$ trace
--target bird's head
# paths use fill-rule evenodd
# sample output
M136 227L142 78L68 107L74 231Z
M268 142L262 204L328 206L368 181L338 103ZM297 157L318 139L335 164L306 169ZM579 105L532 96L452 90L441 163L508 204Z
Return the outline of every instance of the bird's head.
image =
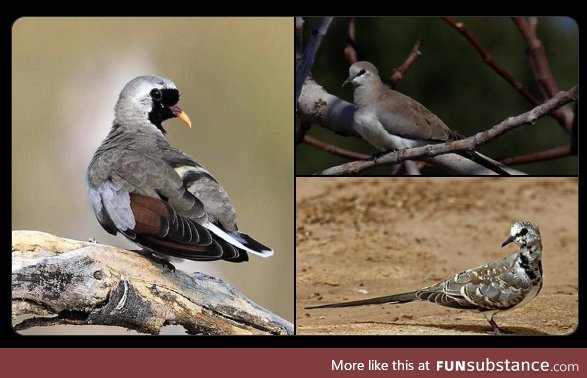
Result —
M127 83L120 94L118 101L115 107L115 123L137 125L152 125L164 133L166 133L162 126L162 122L173 117L177 117L189 127L191 127L191 121L185 112L181 110L177 104L179 100L179 91L172 81L161 77L153 76L139 76Z
M510 235L502 244L502 247L513 242L521 247L535 244L541 242L541 237L539 229L537 225L533 223L524 221L520 221L512 225Z
M351 83L354 87L358 87L362 85L371 83L375 81L381 81L377 68L369 62L364 61L353 63L349 69L349 77L342 83L343 88L346 84Z

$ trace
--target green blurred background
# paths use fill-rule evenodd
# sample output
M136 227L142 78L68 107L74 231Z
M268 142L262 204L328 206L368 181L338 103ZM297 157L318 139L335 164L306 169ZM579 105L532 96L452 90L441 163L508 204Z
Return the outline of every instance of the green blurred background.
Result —
M112 237L103 230L96 220L86 195L85 181L86 169L93 154L109 131L113 118L113 108L125 83L138 75L149 74L164 76L174 81L181 93L180 105L190 116L194 127L187 130L179 120L169 120L165 124L170 142L203 164L227 190L237 211L239 228L275 250L275 256L266 260L252 255L249 263L235 264L224 262L180 264L178 268L188 271L200 271L225 279L254 301L290 321L294 319L294 212L292 118L291 98L293 91L293 18L21 18L13 25L12 217L13 229L39 230L74 239L85 240L96 238L99 243L132 248L137 247L122 236ZM76 333L81 331L69 328L52 332Z
M422 39L422 56L413 64L396 89L416 99L437 115L451 128L467 136L486 129L509 117L529 110L533 107L507 82L481 61L479 54L457 31L439 17L388 17L384 18L356 18L356 40L366 59L375 64L383 78L389 77L395 68L400 66L409 54L416 40ZM513 21L508 17L457 17L476 37L497 62L516 78L537 98L542 98L529 65L525 51L526 45ZM573 19L561 17L539 17L538 36L544 44L554 77L562 90L570 89L578 80L578 27ZM352 102L352 86L341 87L342 82L347 78L349 65L344 56L348 18L335 18L318 52L312 72L316 81L332 94ZM543 117L533 126L522 126L481 148L481 152L493 157L505 157L539 151L560 146L570 142L569 136L551 117ZM296 174L307 175L349 161L302 143L296 148ZM577 175L577 157L567 157L551 161L515 166L520 170L535 175ZM353 150L371 154L377 151L366 142L357 138L339 136L319 126L313 126L308 134L329 143ZM310 31L318 22L318 18L306 18L304 43L308 41ZM379 167L362 173L366 175L389 174L389 167ZM447 174L443 171L426 168L425 174Z

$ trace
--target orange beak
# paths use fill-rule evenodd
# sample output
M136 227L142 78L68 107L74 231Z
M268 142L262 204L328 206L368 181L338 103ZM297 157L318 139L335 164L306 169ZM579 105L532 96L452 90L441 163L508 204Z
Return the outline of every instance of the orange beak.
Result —
M177 106L173 106L169 108L173 114L183 122L187 127L191 128L191 121L187 114Z

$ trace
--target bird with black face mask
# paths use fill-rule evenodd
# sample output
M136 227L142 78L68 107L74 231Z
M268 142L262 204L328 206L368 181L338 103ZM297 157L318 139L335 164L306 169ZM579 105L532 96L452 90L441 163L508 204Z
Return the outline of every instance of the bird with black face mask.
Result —
M114 235L119 232L157 256L166 259L173 257L199 261L225 260L232 262L248 261L248 252L267 258L273 254L272 250L245 234L238 231L235 211L226 192L208 171L189 156L169 144L162 123L166 120L177 117L191 128L191 121L185 112L178 107L179 92L175 84L167 79L154 76L140 76L127 83L120 94L115 110L115 118L111 131L96 152L88 168L87 179L89 197L98 221L106 231Z

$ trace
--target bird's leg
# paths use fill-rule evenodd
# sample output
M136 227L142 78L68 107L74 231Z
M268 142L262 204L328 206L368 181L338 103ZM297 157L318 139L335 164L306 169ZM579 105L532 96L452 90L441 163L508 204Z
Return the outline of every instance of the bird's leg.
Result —
M410 175L421 175L420 171L419 171L417 162L410 160L406 160L405 162L404 160L404 165L409 176Z
M492 327L493 333L496 335L514 335L514 333L509 331L504 330L499 327L493 319L487 319L490 324Z
M369 159L371 161L375 161L383 156L388 153L395 151L395 149L388 149L390 150L381 151L373 154Z
M147 249L141 249L137 250L129 250L136 253L142 256L155 263L164 266L162 267L166 267L174 273L176 269L174 265L172 264L167 260L156 255L149 250Z

